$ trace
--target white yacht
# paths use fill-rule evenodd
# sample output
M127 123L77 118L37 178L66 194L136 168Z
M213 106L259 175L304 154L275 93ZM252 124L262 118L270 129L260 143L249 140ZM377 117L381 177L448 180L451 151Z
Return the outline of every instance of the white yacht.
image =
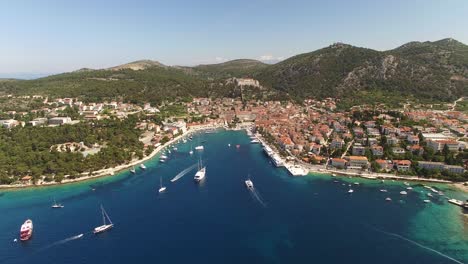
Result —
M350 193L350 194L354 192L354 190L350 189L349 188L348 193Z
M144 170L147 168L143 163L141 165L140 163L140 168Z
M136 172L134 165L131 170L130 168L130 172L133 174L137 173Z
M403 195L407 195L407 192L405 191L401 191L400 194Z
M393 200L389 197L388 197L384 200L388 201L392 201Z
M254 139L249 142L252 144L257 144L261 142L257 139Z
M204 146L200 145L198 146L197 147L196 145L195 150L204 150Z
M162 185L162 175L160 178L160 184L159 193L164 192L166 189L166 187Z
M110 218L107 214L102 205L101 204L101 208L103 220L103 225L99 226L95 228L94 228L93 232L94 234L98 234L106 231L112 228L113 227L113 223L112 223ZM106 223L106 219L107 219L109 223Z
M195 175L194 178L195 181L198 182L202 181L205 177L206 171L206 167L203 167L202 161L200 160L198 164L198 170Z

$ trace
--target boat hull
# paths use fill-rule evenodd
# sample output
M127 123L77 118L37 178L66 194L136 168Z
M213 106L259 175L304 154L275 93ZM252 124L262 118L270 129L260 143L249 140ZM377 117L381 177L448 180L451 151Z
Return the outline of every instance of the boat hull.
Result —
M93 231L94 234L99 234L109 230L112 228L113 228L113 224L108 224L110 225L103 225L95 228Z

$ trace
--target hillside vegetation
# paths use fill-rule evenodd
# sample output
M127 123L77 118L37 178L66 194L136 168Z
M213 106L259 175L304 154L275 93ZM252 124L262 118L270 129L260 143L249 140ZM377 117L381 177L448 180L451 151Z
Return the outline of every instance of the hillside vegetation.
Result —
M66 97L81 97L85 100L92 101L111 99L121 99L133 102L157 102L178 98L203 97L238 96L239 92L235 86L226 84L226 79L232 77L251 77L259 80L264 89L253 89L254 97L302 99L308 97L322 98L327 97L336 97L341 99L342 104L349 106L355 104L380 102L397 103L405 99L424 101L450 101L468 94L468 46L453 39L445 39L434 42L411 42L389 51L379 51L338 43L316 51L298 55L272 65L253 60L235 60L219 64L201 65L193 67L167 66L155 61L139 61L101 70L82 69L78 71L51 76L34 80L18 80L0 81L0 94L37 94Z

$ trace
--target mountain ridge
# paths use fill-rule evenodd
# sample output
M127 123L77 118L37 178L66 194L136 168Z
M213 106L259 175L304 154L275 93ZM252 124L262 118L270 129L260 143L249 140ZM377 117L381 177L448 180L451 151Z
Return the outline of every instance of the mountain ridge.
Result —
M5 82L0 84L0 93L39 93L57 96L80 96L97 99L120 97L127 100L140 101L160 101L165 99L195 96L235 96L239 94L234 86L225 83L226 79L233 77L248 77L258 79L263 87L262 91L252 91L255 99L273 95L283 99L294 98L299 100L309 97L321 98L334 97L347 100L350 104L391 100L399 101L403 98L411 98L417 100L431 100L448 101L460 96L468 94L468 46L451 38L447 38L438 41L410 42L391 50L380 51L338 42L318 50L293 56L275 64L267 64L257 60L247 59L240 59L214 64L204 64L191 67L185 66L168 66L152 60L140 60L100 70L84 69L73 72L50 76L34 80Z

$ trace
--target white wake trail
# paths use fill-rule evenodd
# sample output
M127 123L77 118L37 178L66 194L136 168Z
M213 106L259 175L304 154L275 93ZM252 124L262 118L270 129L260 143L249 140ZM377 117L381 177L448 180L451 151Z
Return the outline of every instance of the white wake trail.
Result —
M403 240L413 244L417 246L435 253L450 260L451 260L456 263L463 264L465 264L464 263L445 254L429 247L423 245L417 242L407 238L398 234L385 231L372 227L375 230L381 233L391 236L396 237Z
M42 251L58 245L60 245L74 240L79 239L82 237L83 237L84 234L80 234L61 240L57 241L49 245L44 247L37 251Z
M195 165L190 166L179 173L172 179L169 181L174 182L181 178L196 167L197 165L198 164L193 164Z
M263 200L258 192L255 188L253 188L249 190L251 191L250 192L253 198L259 202L263 207L266 207L266 203Z

